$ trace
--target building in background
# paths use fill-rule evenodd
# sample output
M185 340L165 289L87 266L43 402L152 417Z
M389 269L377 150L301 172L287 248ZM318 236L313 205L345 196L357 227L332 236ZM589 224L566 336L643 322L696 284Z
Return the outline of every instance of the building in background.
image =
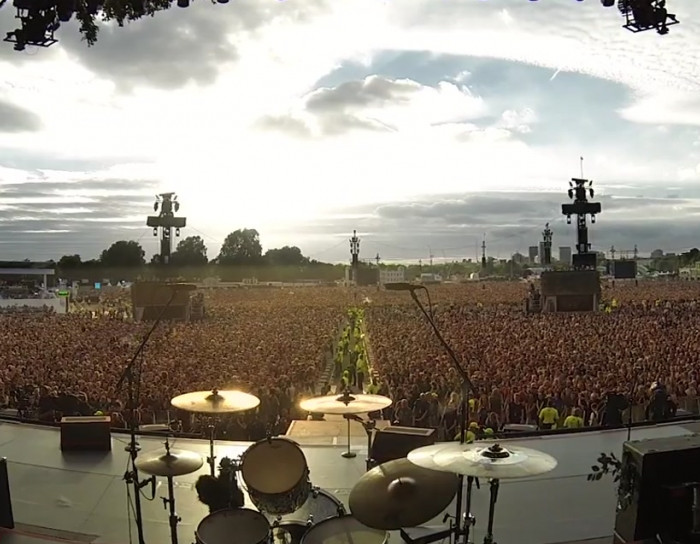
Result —
M538 263L542 265L545 263L545 244L542 240L542 242L539 242L538 249Z
M537 262L538 252L538 246L530 246L528 249L528 259L530 264L534 264Z
M572 262L572 248L569 246L559 246L559 259L560 263L570 266Z
M380 269L380 284L395 283L406 282L406 269L402 266L395 269Z

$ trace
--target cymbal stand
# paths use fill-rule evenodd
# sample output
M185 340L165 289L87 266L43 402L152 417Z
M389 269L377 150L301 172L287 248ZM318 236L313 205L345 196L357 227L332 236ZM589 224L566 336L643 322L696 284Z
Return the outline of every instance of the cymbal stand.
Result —
M460 407L460 444L464 444L466 439L470 392L476 398L478 398L478 392L454 351L441 334L434 319L429 290L423 285L414 285L409 290L410 295L430 326L435 336L448 355L450 360L461 379L462 391ZM456 511L454 532L456 541L463 535L467 543L469 538L469 533L471 513L467 512L463 519L462 507L463 503L464 483L464 476L459 474L459 484L456 505ZM416 294L417 289L425 290L428 298L428 311ZM471 489L469 485L467 491L469 494ZM464 520L464 527L461 526Z
M169 516L169 521L171 536L171 540L172 544L178 544L177 525L182 519L176 514L173 476L167 476L168 497L161 497L165 509L169 508L170 515ZM166 455L170 455L170 448L169 439L166 437L165 447L166 451Z
M373 434L376 427L376 420L371 420L362 423L364 428L367 435L367 450L366 467L367 471L371 470L375 465L375 460L371 457L372 443Z
M355 458L357 454L351 451L351 418L346 417L347 423L347 451L343 452L342 455L343 458L350 459Z
M215 445L216 419L210 416L208 426L209 433L209 437L210 455L206 458L207 462L210 466L210 473L212 477L216 477L216 466Z
M487 533L483 540L484 544L495 544L493 537L493 527L495 511L495 506L497 501L500 481L497 479L492 479L490 482L490 497L488 521L487 529Z

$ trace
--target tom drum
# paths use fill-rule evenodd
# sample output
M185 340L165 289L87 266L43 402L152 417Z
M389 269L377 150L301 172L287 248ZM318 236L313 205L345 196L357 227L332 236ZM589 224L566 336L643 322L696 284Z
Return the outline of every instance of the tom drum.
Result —
M276 437L259 441L248 448L241 458L242 477L246 485L251 502L261 511L273 515L283 515L295 512L305 503L311 492L312 487L309 478L309 471L305 456L298 444L285 438Z
M389 535L387 532L370 528L362 524L350 515L328 519L319 523L308 530L302 539L301 544L387 544Z
M268 542L270 534L270 526L268 521L261 513L248 509L227 509L215 512L204 518L198 526L195 535L197 544L230 544L234 535L236 544L262 544Z

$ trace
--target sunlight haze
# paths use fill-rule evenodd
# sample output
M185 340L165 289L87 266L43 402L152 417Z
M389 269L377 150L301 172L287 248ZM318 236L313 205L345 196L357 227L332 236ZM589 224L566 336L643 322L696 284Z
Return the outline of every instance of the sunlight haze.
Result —
M538 242L545 222L553 223L555 246L574 246L575 232L561 214L569 179L579 175L581 155L585 177L593 179L604 211L590 232L594 250L638 245L642 254L655 250L681 251L700 244L700 4L695 0L669 0L669 9L682 21L667 34L627 32L617 8L603 8L598 0L489 0L237 0L225 6L196 1L187 9L174 8L120 28L102 24L96 46L81 43L76 21L63 25L52 48L16 53L8 43L0 46L0 242L4 259L49 259L76 252L88 260L119 239L138 240L150 256L159 246L145 222L156 193L176 191L189 224L181 236L202 235L213 259L227 233L239 228L258 229L264 249L297 244L307 256L326 261L349 260L348 239L357 228L364 258L380 252L385 260L417 260L431 253L452 258L474 258L476 244L486 235L492 256L505 258ZM9 5L0 11L0 33L12 29L14 10Z

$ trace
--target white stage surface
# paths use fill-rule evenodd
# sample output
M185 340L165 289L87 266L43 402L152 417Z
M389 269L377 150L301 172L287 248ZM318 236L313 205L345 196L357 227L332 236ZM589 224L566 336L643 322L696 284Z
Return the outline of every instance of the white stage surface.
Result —
M124 474L127 469L128 455L124 450L129 436L118 434L112 436L112 452L104 455L81 453L61 454L58 429L3 422L0 426L0 456L8 459L14 517L20 531L27 535L43 536L64 541L122 544L137 540L133 522L129 522ZM612 535L615 511L615 486L610 478L597 482L588 482L586 477L601 452L620 454L627 435L626 429L569 435L507 440L554 455L559 463L555 470L540 477L502 482L496 512L494 535L498 544L549 544L601 538ZM359 455L353 459L342 459L343 446L302 446L307 459L313 484L332 493L347 505L350 490L365 471L366 441L357 436L352 447ZM182 518L179 528L179 543L193 543L195 528L208 513L208 508L198 501L194 484L199 475L208 472L207 464L197 473L176 479L176 500L178 513ZM159 480L156 500L142 500L147 544L170 542L168 515L160 498L167 494L164 478ZM686 435L700 431L700 422L661 425L632 430L632 440ZM478 520L473 541L482 542L486 525L488 508L488 488L483 484L481 489L474 492L473 511ZM248 445L241 443L219 443L216 453L218 462L222 457L237 457ZM208 445L205 441L179 439L175 448L196 451L206 458ZM161 439L140 437L143 452L162 448ZM21 534L16 534L14 539L2 536L3 542L19 541ZM391 542L401 542L400 535L391 536Z

